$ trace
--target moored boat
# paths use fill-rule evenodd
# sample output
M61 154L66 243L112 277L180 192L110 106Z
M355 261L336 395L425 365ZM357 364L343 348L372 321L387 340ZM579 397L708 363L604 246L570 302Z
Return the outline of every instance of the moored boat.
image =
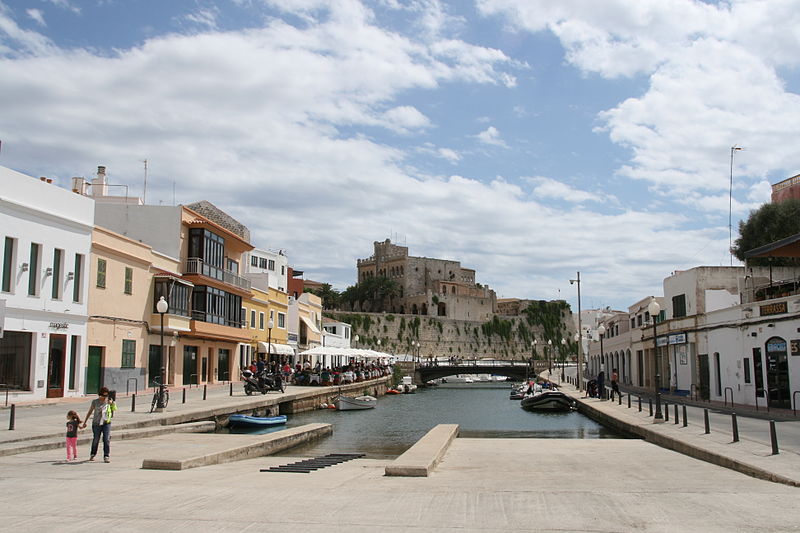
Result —
M528 410L549 410L553 411L564 410L570 410L575 408L575 401L564 393L555 389L545 389L535 391L530 394L526 394L520 403L522 408Z
M287 417L283 415L271 417L257 417L240 414L234 414L229 416L228 421L228 425L232 427L259 427L281 425L287 423Z
M365 395L356 397L342 396L337 397L335 402L337 410L343 411L346 410L359 410L375 408L377 401L376 397Z

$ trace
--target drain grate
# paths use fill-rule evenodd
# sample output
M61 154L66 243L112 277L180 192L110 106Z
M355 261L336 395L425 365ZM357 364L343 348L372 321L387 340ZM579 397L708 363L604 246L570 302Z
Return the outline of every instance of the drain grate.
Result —
M366 454L329 454L324 456L305 460L280 466L271 467L268 469L261 469L260 472L278 472L301 473L308 473L344 462L362 457Z

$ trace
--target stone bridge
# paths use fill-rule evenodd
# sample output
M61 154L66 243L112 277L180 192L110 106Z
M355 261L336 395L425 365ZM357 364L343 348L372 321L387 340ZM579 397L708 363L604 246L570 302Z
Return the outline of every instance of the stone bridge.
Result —
M415 382L421 384L436 379L459 374L486 374L508 376L514 380L521 381L530 378L547 369L547 361L535 361L532 367L528 361L488 360L460 360L456 362L438 362L438 364L431 364L417 365L415 369Z

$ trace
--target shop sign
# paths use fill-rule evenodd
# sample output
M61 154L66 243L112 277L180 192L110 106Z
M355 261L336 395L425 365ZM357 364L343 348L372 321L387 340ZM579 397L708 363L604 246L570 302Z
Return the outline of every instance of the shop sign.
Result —
M800 356L800 339L795 339L790 341L791 347L791 355L794 356Z
M657 338L657 344L655 344L659 347L666 346L668 343L668 337L664 336Z
M669 343L670 345L677 344L684 344L687 342L686 337L686 333L681 333L677 334L673 334L669 335Z
M67 322L50 322L49 325L50 328L58 330L64 330L68 329L69 325Z
M786 301L779 302L760 306L760 316L766 316L780 314L788 312L788 305Z
M770 342L767 343L767 352L786 352L787 347L786 342L782 340Z
M289 333L288 336L288 341L296 343L298 339L298 334L294 333Z
M687 347L684 343L684 345L680 345L675 347L675 351L678 357L679 357L679 361L680 365L687 365L688 363Z

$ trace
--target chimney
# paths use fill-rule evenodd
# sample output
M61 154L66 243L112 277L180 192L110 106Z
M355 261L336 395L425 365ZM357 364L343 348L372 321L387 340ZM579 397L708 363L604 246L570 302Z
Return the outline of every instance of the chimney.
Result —
M85 178L81 177L72 177L72 192L85 196L87 192L89 184Z
M47 178L43 176L39 178L41 180L39 181L46 182L47 180Z
M100 197L107 196L108 192L106 177L106 166L98 166L96 178L92 179L92 196L96 197Z

